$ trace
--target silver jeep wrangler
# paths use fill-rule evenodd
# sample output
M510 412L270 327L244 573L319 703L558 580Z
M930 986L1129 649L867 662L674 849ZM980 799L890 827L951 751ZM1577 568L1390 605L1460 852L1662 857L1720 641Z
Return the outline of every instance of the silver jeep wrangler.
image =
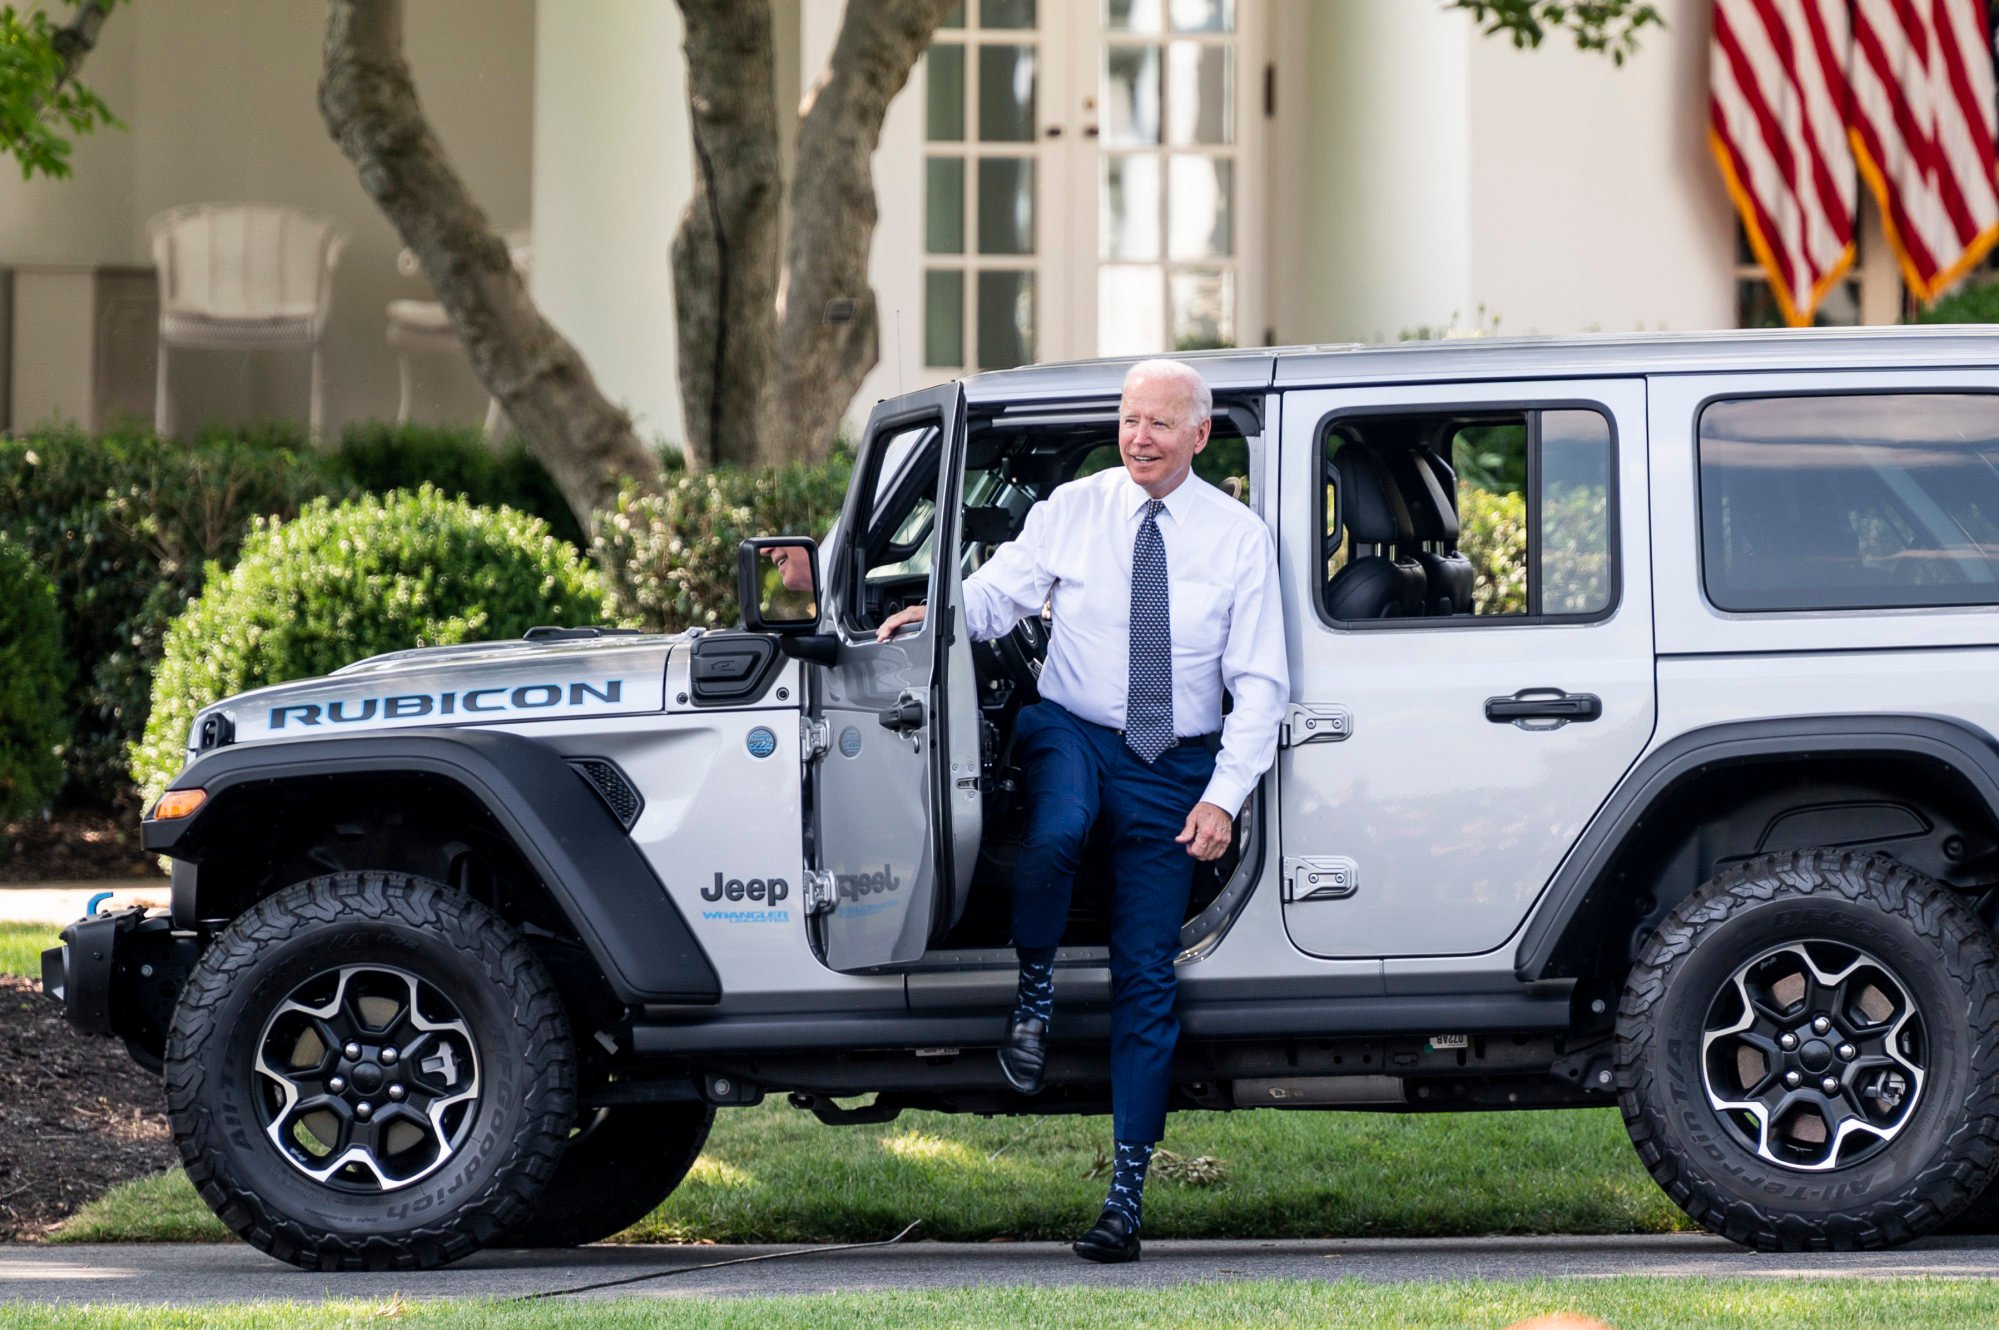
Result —
M1916 1237L1980 1204L1999 1164L1999 746L1999 334L1943 329L1254 350L1194 357L1216 393L1214 440L1201 460L1276 532L1294 692L1276 765L1239 816L1232 850L1200 873L1184 928L1174 1108L1435 1111L1619 1105L1644 1164L1688 1215L1740 1243L1785 1250L1882 1246ZM1015 984L1005 907L1023 813L1010 736L1055 622L975 644L953 611L962 579L1066 480L1114 463L1121 362L991 373L883 403L868 422L846 508L813 569L809 612L786 617L755 541L741 554L746 628L664 637L550 628L517 642L403 652L227 700L197 718L185 770L145 823L145 845L174 859L172 909L79 920L45 959L45 981L82 1030L114 1034L163 1075L177 1142L193 1182L230 1228L274 1256L317 1268L433 1266L486 1245L588 1242L642 1217L685 1176L717 1110L779 1093L827 1123L884 1122L907 1108L997 1114L1107 1111L1106 915L1084 872L1058 965L1058 1035L1040 1096L1010 1092L992 1057ZM878 644L874 625L912 600L932 607L921 628Z

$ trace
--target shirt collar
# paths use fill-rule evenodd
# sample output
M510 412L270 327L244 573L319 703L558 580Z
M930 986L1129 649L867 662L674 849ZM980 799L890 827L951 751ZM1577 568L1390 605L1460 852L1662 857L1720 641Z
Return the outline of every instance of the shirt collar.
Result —
M1180 484L1162 500L1164 510L1178 522L1184 522L1195 499L1195 491L1200 479L1190 471ZM1128 472L1121 475L1122 510L1131 518L1138 517L1151 496L1131 478Z

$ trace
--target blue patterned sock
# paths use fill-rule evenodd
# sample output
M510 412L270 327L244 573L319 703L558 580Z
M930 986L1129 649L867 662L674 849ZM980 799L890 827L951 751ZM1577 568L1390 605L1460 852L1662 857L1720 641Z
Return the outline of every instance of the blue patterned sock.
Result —
M1020 950L1020 971L1012 1022L1016 1024L1028 1018L1038 1018L1046 1025L1052 1025L1054 948Z
M1146 1175L1155 1149L1155 1143L1124 1141L1116 1141L1112 1181L1105 1203L1105 1209L1118 1211L1127 1218L1133 1232L1137 1232L1141 1223L1142 1197Z

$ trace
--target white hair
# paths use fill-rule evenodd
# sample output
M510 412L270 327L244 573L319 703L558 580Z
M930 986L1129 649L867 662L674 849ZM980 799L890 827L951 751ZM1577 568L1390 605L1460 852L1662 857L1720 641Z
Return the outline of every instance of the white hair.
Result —
M1212 419L1213 394L1199 371L1186 362L1163 358L1155 358L1141 361L1131 366L1125 378L1126 389L1137 377L1174 379L1186 387L1194 409L1195 422Z

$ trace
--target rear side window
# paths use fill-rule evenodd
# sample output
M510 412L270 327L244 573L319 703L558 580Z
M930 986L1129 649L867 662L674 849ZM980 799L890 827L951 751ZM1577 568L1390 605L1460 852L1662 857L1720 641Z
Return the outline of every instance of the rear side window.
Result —
M1710 601L1725 611L1770 611L1999 605L1999 396L1975 394L1884 394L1722 400L1709 404L1701 413L1698 436L1704 585Z

